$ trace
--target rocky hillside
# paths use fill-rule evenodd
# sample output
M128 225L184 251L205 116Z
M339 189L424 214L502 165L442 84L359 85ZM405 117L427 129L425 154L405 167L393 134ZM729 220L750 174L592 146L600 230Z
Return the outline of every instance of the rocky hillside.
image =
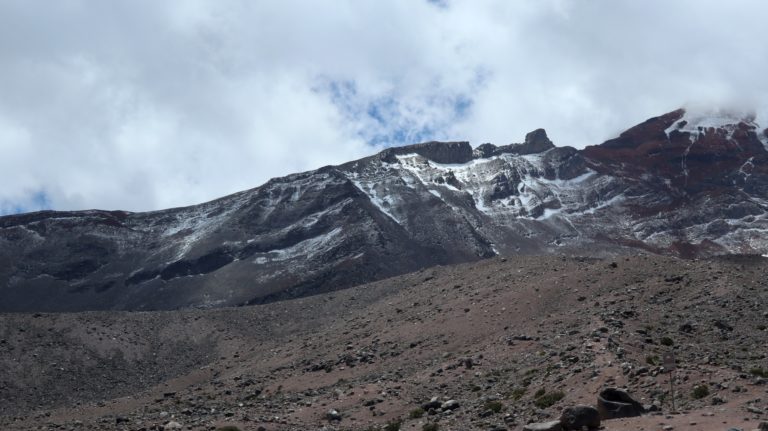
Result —
M262 186L200 205L146 213L93 211L32 213L0 217L0 311L150 310L253 304L332 291L436 265L473 261L498 255L561 253L600 256L634 253L638 250L687 257L734 253L768 253L768 135L748 116L728 114L695 115L678 110L645 122L600 145L581 150L555 146L541 129L528 134L523 143L501 146L434 142L390 149L361 160L272 180Z
M0 315L0 430L212 430L229 425L244 430L394 430L384 426L400 422L400 430L519 430L528 423L556 420L564 408L580 404L596 406L598 393L607 388L623 388L649 412L643 416L602 421L605 431L754 429L768 418L768 308L767 259L755 255L689 260L649 255L613 259L518 256L429 269L340 291L280 302L245 307L164 312L9 313ZM676 356L674 415L667 371L662 359L669 352Z

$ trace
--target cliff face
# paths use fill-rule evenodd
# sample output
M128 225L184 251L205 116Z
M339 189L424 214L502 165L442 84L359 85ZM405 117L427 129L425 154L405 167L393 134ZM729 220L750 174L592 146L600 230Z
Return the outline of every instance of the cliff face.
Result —
M558 254L601 255L645 251L689 257L726 253L768 253L768 138L748 115L695 116L680 110L649 120L600 145L581 150L554 146L542 129L529 133L523 143L501 146L485 144L473 149L467 142L432 142L384 150L378 155L332 167L271 180L263 186L200 205L146 213L92 211L31 213L0 218L0 310L172 309L182 307L207 307L262 302L334 290L431 266L475 260L499 254Z

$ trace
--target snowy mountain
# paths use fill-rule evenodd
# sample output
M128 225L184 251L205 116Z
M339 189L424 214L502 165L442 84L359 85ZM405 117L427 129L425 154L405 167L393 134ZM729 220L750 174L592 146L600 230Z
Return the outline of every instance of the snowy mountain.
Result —
M433 142L389 149L364 159L276 179L254 189L195 206L145 213L92 211L72 212L42 212L0 217L0 310L164 309L219 306L264 302L334 290L431 266L475 260L501 254L544 254L613 255L644 251L690 257L729 253L768 253L768 130L761 130L751 115L730 113L693 114L681 109L649 120L604 143L581 150L553 145L542 128L528 134L523 143L501 146L486 144L473 148L466 142Z

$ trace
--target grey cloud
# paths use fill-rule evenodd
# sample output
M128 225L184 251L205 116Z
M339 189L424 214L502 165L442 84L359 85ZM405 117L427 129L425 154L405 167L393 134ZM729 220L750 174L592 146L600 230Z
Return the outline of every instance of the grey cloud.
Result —
M748 104L764 113L768 92L768 35L762 22L768 9L764 2L634 1L389 1L114 1L73 0L60 2L0 1L0 194L0 213L49 206L59 209L108 208L143 210L190 204L258 185L268 178L361 157L384 145L405 143L409 139L468 139L477 144L488 141L502 144L518 140L529 130L545 126L557 144L580 146L599 143L627 126L685 104ZM335 83L352 83L356 91L336 94L328 88Z

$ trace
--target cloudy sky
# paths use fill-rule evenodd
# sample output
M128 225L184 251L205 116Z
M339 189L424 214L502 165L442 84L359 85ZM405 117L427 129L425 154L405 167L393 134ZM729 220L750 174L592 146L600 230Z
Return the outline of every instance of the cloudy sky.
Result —
M473 144L518 142L531 130L543 126L557 145L582 146L599 143L632 124L682 106L748 105L763 114L768 103L768 1L664 1L352 0L207 1L187 0L0 0L0 215L46 208L65 210L92 208L146 210L193 204L259 185L272 177L360 158L388 146L430 140L468 140Z

